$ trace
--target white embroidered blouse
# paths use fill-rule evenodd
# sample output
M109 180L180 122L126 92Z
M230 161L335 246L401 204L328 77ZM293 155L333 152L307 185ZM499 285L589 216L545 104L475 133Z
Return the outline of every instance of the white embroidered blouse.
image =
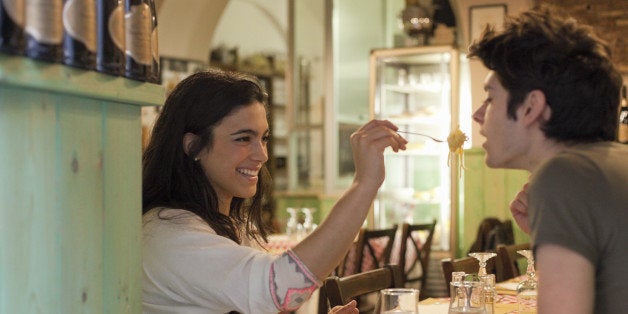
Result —
M201 218L190 212L179 209L154 208L143 216L142 234L143 250L143 279L142 300L144 313L226 313L233 311L244 313L276 313L280 311L294 310L304 303L321 284L293 252L288 251L281 255L273 255L266 252L254 241L247 239L240 245L225 237L217 235Z

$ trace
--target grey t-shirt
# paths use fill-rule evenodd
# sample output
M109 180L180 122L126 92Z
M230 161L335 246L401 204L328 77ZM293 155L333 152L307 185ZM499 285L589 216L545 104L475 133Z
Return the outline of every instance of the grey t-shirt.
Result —
M529 199L529 211L533 249L543 244L555 244L576 252L590 261L595 266L595 313L625 313L628 309L628 298L626 294L628 290L628 145L607 142L577 145L557 155L546 162L532 175L528 191Z

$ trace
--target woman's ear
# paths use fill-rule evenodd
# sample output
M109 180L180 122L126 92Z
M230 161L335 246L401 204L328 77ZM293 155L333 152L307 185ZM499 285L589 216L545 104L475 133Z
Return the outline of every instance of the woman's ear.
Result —
M192 133L188 133L190 132L184 134L183 141L183 149L185 153L185 154L189 156L191 148L192 148L194 142L198 140L198 136ZM191 156L189 157L195 158L195 156Z
M546 101L545 94L540 90L532 90L527 95L523 105L519 108L522 110L521 114L521 118L526 125L532 124L537 121L541 122L543 124L548 121L551 115L551 109Z

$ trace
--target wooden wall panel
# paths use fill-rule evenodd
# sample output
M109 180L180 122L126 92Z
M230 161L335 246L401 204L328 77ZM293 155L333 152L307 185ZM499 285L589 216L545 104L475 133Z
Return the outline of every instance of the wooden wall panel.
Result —
M141 313L141 307L141 269L141 249L135 245L141 241L140 234L136 231L141 229L141 197L137 197L141 192L141 169L138 164L129 162L131 160L141 160L141 130L136 127L141 124L140 117L140 107L113 103L109 103L104 109L104 126L103 130L104 142L104 205L104 237L103 248L104 252L119 252L119 255L103 254L103 287L105 299L117 301L104 304L103 313ZM115 217L128 217L122 221Z
M61 282L61 261L58 257L61 247L56 232L60 227L61 222L55 210L55 135L54 131L55 119L55 105L41 99L41 94L35 92L24 95L17 88L0 88L0 197L2 209L0 215L0 313L43 313L47 309L58 309L61 292L53 283ZM11 105L19 100L20 106Z
M160 105L163 100L163 87L66 67L0 55L0 313L141 313L141 134L140 109L142 105Z
M60 250L57 254L61 261L61 302L68 313L82 313L94 309L102 308L102 265L103 221L103 187L102 150L102 111L100 106L91 101L86 101L78 97L62 95L46 95L55 99L56 118L55 133L56 140L55 169L56 200L54 209L61 221L58 236L61 243Z
M475 239L480 222L486 217L496 217L502 220L512 219L509 208L510 203L516 194L527 180L528 176L527 172L519 170L493 169L487 167L484 162L485 153L483 149L470 149L465 151L465 163L467 168L464 172L463 197L462 209L458 214L459 219L457 256L466 255L471 244ZM513 220L516 242L524 242L529 241L529 237L519 230Z

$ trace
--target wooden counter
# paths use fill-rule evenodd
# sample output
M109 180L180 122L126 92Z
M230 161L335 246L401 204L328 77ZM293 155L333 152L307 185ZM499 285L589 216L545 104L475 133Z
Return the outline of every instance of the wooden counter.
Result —
M141 106L162 105L165 92L161 86L72 68L57 64L43 63L20 57L0 55L0 313L141 313Z

